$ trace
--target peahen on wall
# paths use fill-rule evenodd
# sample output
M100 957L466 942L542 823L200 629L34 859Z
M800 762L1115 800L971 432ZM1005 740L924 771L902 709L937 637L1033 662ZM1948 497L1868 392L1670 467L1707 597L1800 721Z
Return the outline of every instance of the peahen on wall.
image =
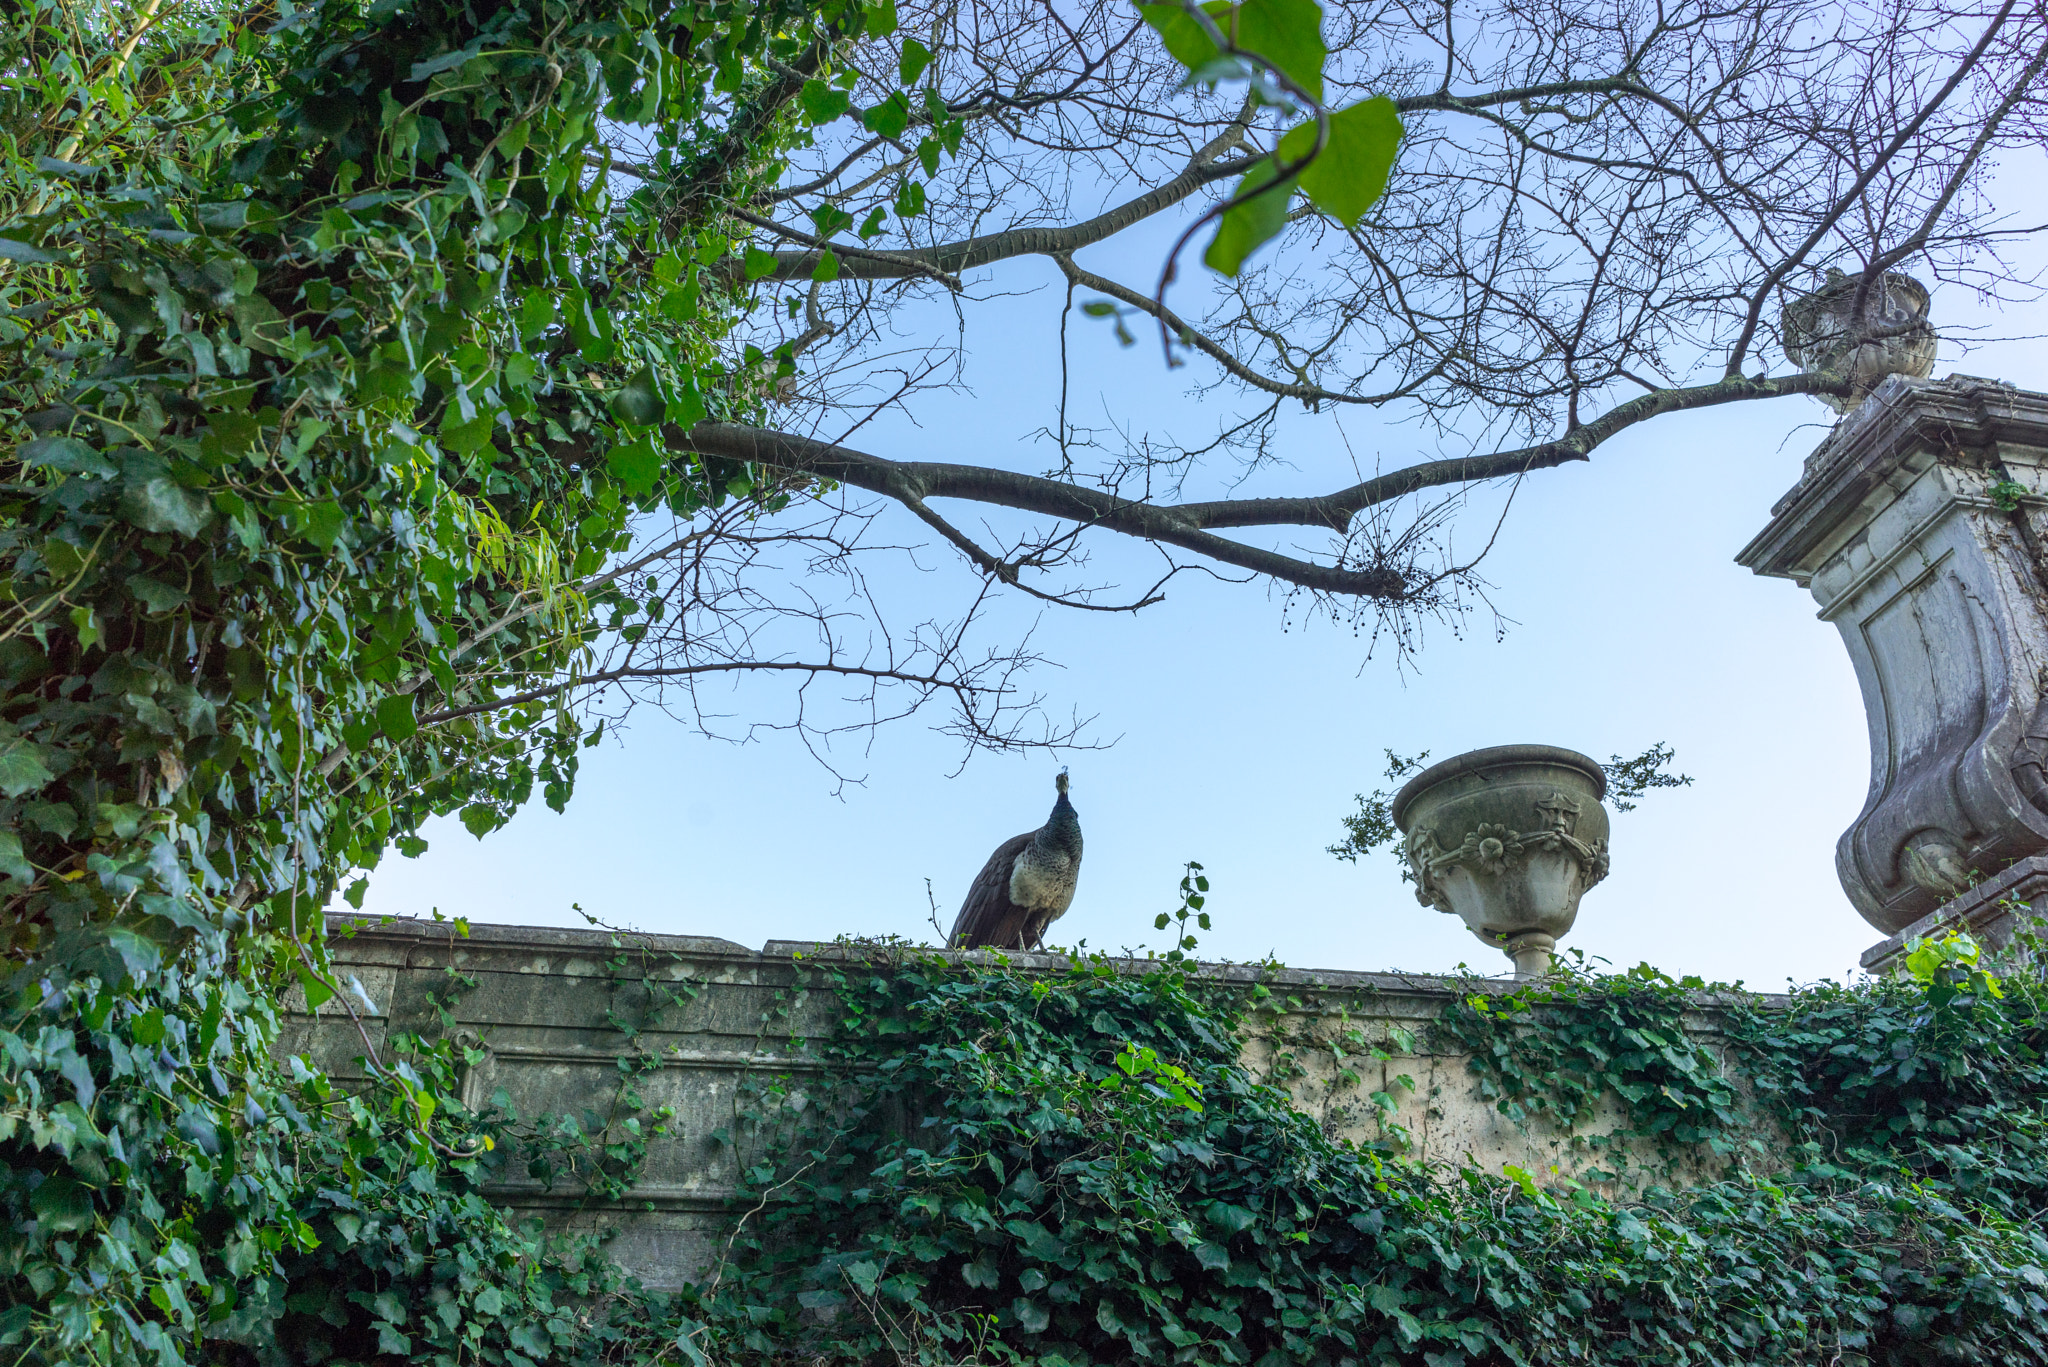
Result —
M1078 816L1068 797L1069 777L1064 767L1056 778L1057 799L1046 825L1006 841L993 853L970 887L948 941L951 948L1036 949L1049 925L1068 909L1075 894L1083 845Z

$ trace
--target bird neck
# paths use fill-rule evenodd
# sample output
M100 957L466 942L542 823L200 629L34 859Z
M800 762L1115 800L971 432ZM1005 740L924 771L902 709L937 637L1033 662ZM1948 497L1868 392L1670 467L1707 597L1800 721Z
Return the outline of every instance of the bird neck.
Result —
M1035 835L1034 843L1042 848L1066 851L1079 847L1081 835L1078 814L1063 792L1056 802L1049 820Z

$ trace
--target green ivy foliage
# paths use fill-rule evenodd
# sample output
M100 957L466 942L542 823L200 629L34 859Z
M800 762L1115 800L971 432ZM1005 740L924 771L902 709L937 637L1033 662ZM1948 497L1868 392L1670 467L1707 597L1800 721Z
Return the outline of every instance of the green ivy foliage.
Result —
M662 426L753 413L792 359L721 345L751 297L728 207L777 175L776 151L809 136L809 93L852 86L837 57L849 34L886 38L894 8L793 0L537 0L95 5L22 0L0 30L0 894L0 1353L9 1363L372 1360L529 1363L569 1354L600 1322L562 1307L597 1286L479 1198L496 1136L453 1102L454 1045L397 1042L354 1092L272 1059L285 996L352 1012L363 989L329 974L319 919L332 894L440 812L483 834L535 794L561 806L587 735L559 692L596 635L654 611L618 572L634 513L665 508L684 518L736 499L772 513L800 487L750 466L671 453ZM659 173L631 197L615 197L595 136L601 123L639 127Z
M699 1293L700 1342L734 1360L1248 1364L1897 1364L2047 1361L2043 1154L2045 992L1951 959L1921 980L1811 989L1777 1001L1637 972L1570 976L1509 991L1477 983L1447 1011L1436 1048L1469 1052L1476 1077L1510 1116L1580 1117L1603 1092L1620 1098L1619 1140L1709 1156L1712 1168L1695 1187L1585 1185L1550 1174L1427 1171L1395 1139L1364 1147L1330 1138L1276 1089L1253 1081L1238 1062L1242 1041L1285 1007L1261 986L1230 986L1164 962L1140 970L1090 958L1052 976L955 963L899 947L813 966L842 1009L834 1096L772 1096L755 1117L778 1136L738 1203L750 1216L710 1291ZM1725 1026L1718 1038L1685 1029L1705 1004Z

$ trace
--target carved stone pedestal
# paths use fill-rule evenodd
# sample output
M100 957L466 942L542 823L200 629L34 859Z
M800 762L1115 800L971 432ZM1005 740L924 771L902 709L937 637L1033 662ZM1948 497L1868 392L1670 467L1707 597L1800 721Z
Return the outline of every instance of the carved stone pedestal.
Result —
M1936 382L1893 376L1839 424L1808 460L1804 479L1775 506L1770 524L1736 559L1759 574L1790 578L1808 589L1843 637L1861 685L1871 740L1871 783L1864 809L1838 843L1837 866L1844 889L1863 917L1888 935L1904 931L1968 890L1971 878L1994 879L2016 863L2048 850L2048 603L2048 396L1963 376Z

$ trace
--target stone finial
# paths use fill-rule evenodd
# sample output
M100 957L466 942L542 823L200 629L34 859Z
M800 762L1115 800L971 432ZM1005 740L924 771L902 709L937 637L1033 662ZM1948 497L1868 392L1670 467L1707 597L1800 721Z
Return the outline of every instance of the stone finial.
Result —
M1841 415L1855 409L1889 375L1923 378L1931 374L1939 340L1927 317L1930 293L1919 281L1900 273L1889 273L1867 287L1864 279L1830 267L1822 287L1785 305L1780 319L1786 357L1808 374L1845 374L1853 386L1848 396L1815 395ZM1861 318L1856 317L1861 294Z

